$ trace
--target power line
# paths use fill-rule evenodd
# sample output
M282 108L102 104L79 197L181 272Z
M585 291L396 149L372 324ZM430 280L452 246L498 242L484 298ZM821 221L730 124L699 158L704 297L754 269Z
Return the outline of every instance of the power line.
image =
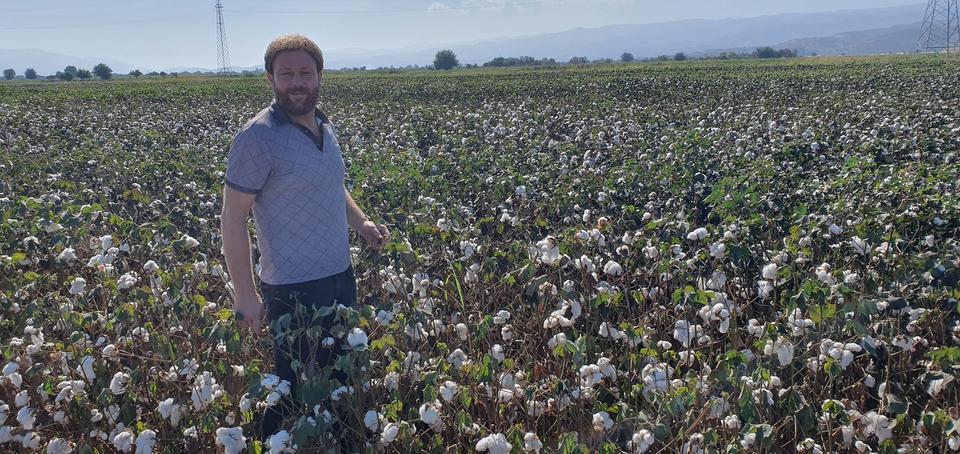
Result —
M6 9L0 10L0 13L6 14L11 13L28 13L37 12L58 11L66 9L83 9L88 10L92 7L119 4L125 4L130 2L127 0L115 0L113 1L91 3L53 6L46 8L37 8L15 9L8 10Z
M124 26L132 24L136 24L156 22L170 21L196 17L196 14L183 14L174 16L158 17L136 20L126 20L118 22L94 23L90 24L86 23L71 25L55 25L31 26L9 27L0 27L0 31L29 30L47 30L52 29L56 30L67 29L84 29L110 27Z
M432 10L422 8L414 9L355 10L300 11L282 10L238 10L223 8L223 11L239 14L280 14L285 15L294 14L341 15L357 15L403 13L442 13L448 11L456 11L504 8L518 6L532 6L567 2L572 0L534 0L499 4L494 4L450 7ZM0 27L0 31L43 30L84 29L116 27L120 27L132 24L137 24L178 20L197 17L195 14L181 14L181 15L157 17L111 22L78 24L72 25L51 25Z
M442 8L432 9L417 8L419 9L395 9L373 10L346 10L306 11L278 10L243 10L225 9L225 11L240 14L282 14L286 15L293 14L342 15L357 15L374 14L397 13L414 13L455 11L505 8L517 6L527 6L557 3L571 1L569 0L534 0L536 1L513 2L509 3L465 6L453 6Z
M0 14L19 13L26 13L60 11L78 9L89 11L94 10L98 7L114 5L120 4L130 6L139 7L143 6L154 7L159 7L162 9L169 9L170 3L175 3L168 0L163 4L148 3L143 5L132 2L129 0L109 0L107 1L86 3L82 2L64 5L60 5L42 8L6 9L0 9ZM184 3L194 4L189 2Z

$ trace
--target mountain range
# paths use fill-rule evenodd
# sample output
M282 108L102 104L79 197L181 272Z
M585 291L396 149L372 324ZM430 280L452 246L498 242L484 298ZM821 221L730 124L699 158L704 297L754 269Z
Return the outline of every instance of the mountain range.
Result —
M429 65L438 49L453 49L461 63L482 63L499 56L507 57L530 56L537 58L550 57L562 62L579 55L590 59L618 58L621 53L628 52L639 58L684 52L691 56L714 55L722 51L750 51L761 46L796 49L803 55L852 55L909 52L915 50L925 3L904 6L811 13L794 13L730 19L696 19L647 24L628 24L589 28L578 28L554 33L496 39L467 43L451 43L424 48L390 49L360 52L355 50L325 52L325 58L330 68L404 66L413 64ZM145 72L150 71L146 67L108 58L78 58L37 50L0 50L0 67L20 68L33 67L41 74L51 74L71 64L80 67L91 67L101 60L121 74L137 68ZM167 72L213 71L208 68L194 67L163 68ZM262 69L259 64L246 67L234 67L237 71Z

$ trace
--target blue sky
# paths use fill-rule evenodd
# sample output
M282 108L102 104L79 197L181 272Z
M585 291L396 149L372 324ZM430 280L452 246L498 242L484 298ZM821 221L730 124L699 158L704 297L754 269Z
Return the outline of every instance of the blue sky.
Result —
M246 66L261 64L264 48L273 37L288 32L302 33L314 39L326 51L366 50L412 48L560 31L578 27L594 27L613 24L661 22L680 19L746 17L793 12L825 11L916 4L919 0L465 0L334 0L290 1L222 0L232 64ZM197 66L216 67L215 0L169 0L161 2L134 0L0 0L0 48L15 49L32 48L82 57L109 57L148 67Z

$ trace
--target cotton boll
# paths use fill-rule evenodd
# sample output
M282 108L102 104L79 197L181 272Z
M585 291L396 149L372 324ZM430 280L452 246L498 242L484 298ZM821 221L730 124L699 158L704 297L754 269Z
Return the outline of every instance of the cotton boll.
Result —
M595 431L601 432L612 428L614 423L610 416L607 412L601 411L593 415L593 427Z
M627 446L635 453L644 453L648 451L656 441L655 437L651 431L643 429L638 432L633 434Z
M485 451L491 454L507 454L511 452L513 446L509 443L504 435L499 433L495 433L487 436L478 441L475 447L476 451L484 452Z
M494 324L499 325L503 325L507 323L511 318L511 313L506 310L499 310L493 317Z
M241 427L235 427L229 428L225 427L221 427L216 430L216 435L215 442L217 446L222 446L226 454L239 454L247 447L246 438L243 434Z
M180 239L183 243L186 248L191 249L196 247L200 244L197 240L190 236L186 234L184 234Z
M439 393L442 399L446 402L452 402L454 398L457 393L459 388L456 382L451 381L447 380L442 384L440 388Z
M293 443L291 434L287 430L282 430L268 437L266 444L269 454L279 454L292 453L296 452L296 445Z
M120 452L127 453L131 451L135 442L135 436L131 430L127 429L122 431L121 431L114 435L111 441L112 445Z
M40 445L41 439L37 433L33 431L29 431L20 436L21 437L20 442L22 447L28 450L32 451L36 451L40 449Z
M330 398L334 402L338 401L345 396L353 393L355 389L351 386L341 386L331 391Z
M13 429L9 426L0 426L0 445L8 443L14 439L12 432Z
M849 243L852 248L854 252L860 255L866 255L870 253L871 248L869 244L865 241L856 236L854 236Z
M137 437L135 442L136 448L136 454L151 454L156 443L156 432L150 429L144 429Z
M740 418L736 415L728 415L724 420L724 427L731 430L739 430L741 426Z
M466 355L462 350L458 348L453 351L449 356L448 354L447 360L455 369L459 369L469 361Z
M348 333L347 340L349 345L354 348L363 347L367 346L368 340L367 334L363 330L359 328L354 328Z
M775 263L769 263L763 267L762 274L763 278L770 280L775 280L777 275L778 267Z
M95 361L93 357L88 355L83 358L77 368L77 372L79 372L81 376L85 378L89 383L93 383L96 377L93 368L94 361Z
M69 289L69 293L73 295L78 295L83 293L85 289L86 281L82 278L78 277L73 280Z
M367 431L376 432L380 427L380 420L383 419L383 415L382 415L375 410L369 410L363 417L363 425L367 427Z
M172 426L176 427L178 424L182 414L180 409L180 405L175 402L174 398L170 397L160 402L157 407L158 412L162 418L170 420Z
M387 423L381 432L380 439L380 444L385 445L393 442L397 437L399 433L399 426L395 423Z
M623 269L621 265L616 261L610 260L604 266L604 273L608 275L615 276L619 276L623 274Z
M5 376L9 376L18 371L20 367L18 363L14 362L11 361L6 364L2 370L2 374Z
M70 454L73 449L69 441L58 437L56 437L49 440L46 446L46 454ZM0 443L2 443L1 439Z
M427 404L426 403L420 406L419 410L420 420L430 426L435 426L439 424L441 420L440 409L442 405L437 401Z
M32 430L33 428L36 417L35 412L32 408L28 407L23 407L18 411L16 419L21 426L24 430Z
M27 390L19 391L15 396L15 400L14 400L16 407L20 408L25 406L30 403L30 398L28 394Z
M781 335L774 344L774 350L781 366L786 366L792 362L794 355L794 345Z
M138 282L138 278L135 272L130 272L120 276L117 282L117 286L119 290L124 290L128 289L132 287Z
M704 239L709 235L706 229L702 227L700 227L688 233L687 239L693 241L700 241Z
M539 260L544 264L549 265L559 260L560 255L559 252L559 245L556 239L552 236L548 236L537 243L536 247L539 252Z
M763 300L769 300L773 295L774 287L771 281L765 280L757 280L758 296Z
M499 362L503 362L505 358L504 349L500 344L495 344L491 349L491 355L495 360Z
M892 430L896 425L898 421L888 419L885 415L878 414L875 410L863 415L861 422L864 424L864 433L867 435L875 435L880 442L881 442L892 437Z
M693 325L685 320L680 320L675 323L675 328L673 332L673 337L682 343L684 347L689 347L691 344L693 339L699 338L703 336L703 329L701 325Z
M71 262L75 261L77 257L74 249L68 247L63 250L57 257L57 262Z

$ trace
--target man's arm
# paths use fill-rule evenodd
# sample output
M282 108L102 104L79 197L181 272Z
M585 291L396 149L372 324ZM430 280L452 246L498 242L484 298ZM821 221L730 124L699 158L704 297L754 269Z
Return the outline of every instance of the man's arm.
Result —
M247 194L224 185L224 198L221 216L221 232L223 240L222 248L228 271L234 290L234 309L243 316L240 325L259 330L262 324L263 312L262 302L254 283L247 218L255 198L255 194Z
M348 190L344 187L346 201L347 219L349 227L359 232L364 222L368 220L366 216L356 203Z
M344 187L346 202L347 220L349 227L357 231L364 239L369 244L377 250L381 250L389 239L390 233L386 226L370 221L355 202L348 190Z

